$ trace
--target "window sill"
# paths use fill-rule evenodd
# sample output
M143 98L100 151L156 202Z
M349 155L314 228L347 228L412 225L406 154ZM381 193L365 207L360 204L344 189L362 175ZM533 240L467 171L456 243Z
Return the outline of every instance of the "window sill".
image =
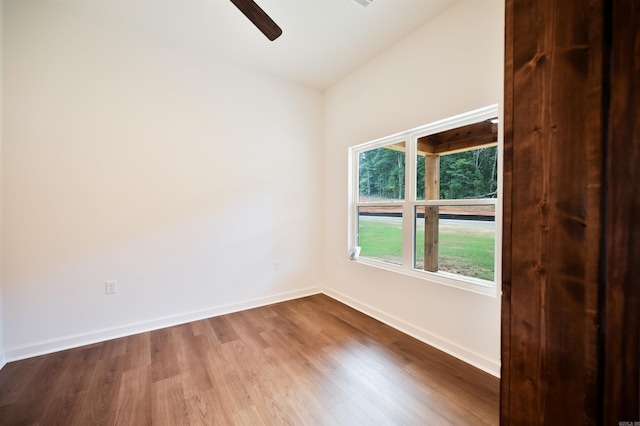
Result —
M468 291L475 293L493 297L498 297L497 287L495 282L444 272L431 272L414 269L410 269L402 266L367 258L360 257L356 262L365 265L374 267L428 281L435 283Z

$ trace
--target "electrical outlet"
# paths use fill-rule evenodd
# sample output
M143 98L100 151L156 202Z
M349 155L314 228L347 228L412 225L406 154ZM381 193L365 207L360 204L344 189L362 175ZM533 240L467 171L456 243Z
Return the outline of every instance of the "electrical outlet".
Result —
M280 263L279 261L275 261L273 265L274 270L275 272L280 271Z
M105 293L108 294L113 294L117 293L117 281L113 280L109 281L106 281L105 284Z

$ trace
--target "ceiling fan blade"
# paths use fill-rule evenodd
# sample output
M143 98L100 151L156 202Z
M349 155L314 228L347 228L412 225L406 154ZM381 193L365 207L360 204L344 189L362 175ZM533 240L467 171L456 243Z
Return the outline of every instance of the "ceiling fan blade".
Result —
M279 37L282 33L282 29L252 0L229 0L267 37L267 38L272 41Z

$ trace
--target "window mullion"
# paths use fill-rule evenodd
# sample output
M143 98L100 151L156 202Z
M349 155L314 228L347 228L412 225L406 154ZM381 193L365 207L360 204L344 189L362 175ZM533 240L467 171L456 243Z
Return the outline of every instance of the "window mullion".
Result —
M359 195L359 187L358 182L359 172L359 150L349 149L349 163L351 167L349 178L349 184L350 188L349 199L350 206L347 226L349 230L348 235L349 235L348 240L347 254L351 253L358 244L358 208L357 204Z
M406 146L405 169L405 202L403 208L403 238L402 263L405 268L414 269L415 231L414 205L416 198L416 153L417 139L415 135L411 134L407 137Z

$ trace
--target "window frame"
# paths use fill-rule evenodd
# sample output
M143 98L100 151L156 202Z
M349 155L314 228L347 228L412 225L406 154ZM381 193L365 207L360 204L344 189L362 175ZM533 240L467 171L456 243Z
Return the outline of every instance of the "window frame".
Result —
M499 105L495 104L454 116L399 133L357 145L349 148L349 192L348 249L350 254L358 242L358 207L385 207L389 206L402 207L402 266L361 256L355 260L357 263L387 270L445 285L491 296L498 296L498 283L501 281L502 225L502 184L503 156L502 123ZM497 169L497 187L496 198L485 199L417 200L417 146L419 138L486 120L499 116L498 126L497 149L498 160ZM417 206L450 206L453 205L495 205L494 281L490 281L441 271L433 272L416 269L414 263L416 227L415 211ZM404 200L374 201L359 201L359 153L400 142L405 142L405 179Z

